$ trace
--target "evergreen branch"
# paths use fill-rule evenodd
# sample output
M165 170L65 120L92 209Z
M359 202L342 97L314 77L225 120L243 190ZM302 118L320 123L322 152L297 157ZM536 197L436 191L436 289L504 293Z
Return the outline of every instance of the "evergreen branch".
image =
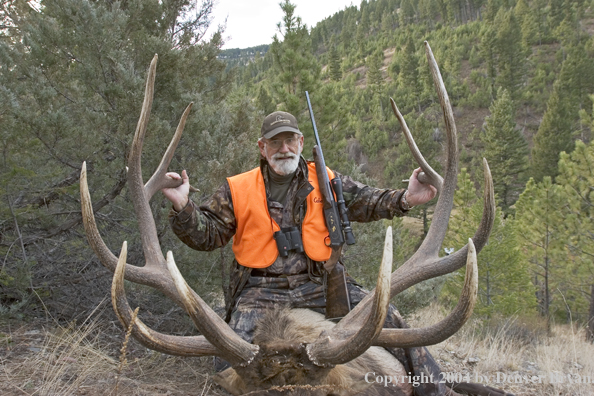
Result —
M82 221L82 216L81 212L78 212L76 217L63 223L54 229L46 232L40 235L34 235L24 240L24 246L32 244L41 239L49 239L66 232L71 231L71 229L79 225ZM120 174L117 182L112 189L93 205L93 211L96 213L102 208L107 205L120 194L127 181L126 174L123 170Z

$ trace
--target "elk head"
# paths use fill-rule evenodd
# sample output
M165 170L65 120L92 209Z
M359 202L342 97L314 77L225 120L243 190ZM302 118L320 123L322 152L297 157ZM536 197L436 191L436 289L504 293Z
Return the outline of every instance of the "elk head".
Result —
M152 104L157 56L152 61L148 74L143 105L129 157L128 183L139 226L146 263L143 268L126 264L126 241L118 258L107 247L100 236L95 221L86 179L86 167L83 163L81 175L81 201L84 224L89 243L104 265L113 272L112 301L115 312L126 329L132 320L132 312L125 296L123 279L157 288L188 312L201 336L171 336L154 331L137 318L132 329L133 336L148 348L172 355L189 356L219 355L233 366L220 379L226 388L236 394L273 394L288 386L295 390L318 386L308 394L355 394L363 389L361 384L350 383L343 377L354 377L353 367L363 370L370 365L371 355L383 347L402 347L425 346L441 342L456 332L470 316L476 300L477 283L476 253L485 245L492 226L495 209L491 176L485 160L484 164L485 186L483 219L475 235L464 248L449 256L439 258L438 254L446 232L456 186L458 155L456 129L449 99L429 45L425 43L427 55L445 119L448 143L445 175L443 179L424 160L393 100L392 107L402 126L410 148L425 174L425 181L438 188L439 198L428 234L418 251L404 264L392 273L392 245L391 228L387 229L384 253L376 288L352 311L336 325L312 318L309 334L292 337L255 338L254 343L248 343L237 335L186 283L176 267L171 251L165 258L159 245L155 223L148 202L160 188L174 186L180 182L168 179L165 174L181 136L191 105L184 111L174 136L158 168L146 184L142 181L140 156ZM383 329L390 298L419 282L457 270L466 263L465 283L458 306L442 321L427 328ZM412 391L402 388L403 395Z

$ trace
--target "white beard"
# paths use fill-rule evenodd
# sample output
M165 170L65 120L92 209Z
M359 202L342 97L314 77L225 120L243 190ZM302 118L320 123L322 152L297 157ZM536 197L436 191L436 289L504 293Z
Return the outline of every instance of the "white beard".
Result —
M299 162L299 156L291 152L285 153L277 153L273 155L269 158L267 158L269 164L274 172L282 176L288 175L295 172L298 166ZM290 158L288 159L281 159L282 158Z

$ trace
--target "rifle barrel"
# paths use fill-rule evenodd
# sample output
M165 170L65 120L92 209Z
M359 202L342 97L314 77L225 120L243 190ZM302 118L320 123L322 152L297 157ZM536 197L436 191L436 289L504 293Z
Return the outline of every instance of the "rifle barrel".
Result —
M317 146L320 148L320 153L322 160L323 163L325 164L322 148L319 136L317 129L314 115L310 100L309 94L308 91L305 91L308 108L314 132L314 134Z

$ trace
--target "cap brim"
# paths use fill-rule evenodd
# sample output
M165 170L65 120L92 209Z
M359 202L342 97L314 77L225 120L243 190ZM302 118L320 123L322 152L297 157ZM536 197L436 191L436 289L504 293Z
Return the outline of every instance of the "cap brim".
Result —
M302 132L298 129L293 127L285 126L279 126L279 127L272 130L263 135L264 138L269 139L280 133L285 132L293 132L302 135Z

